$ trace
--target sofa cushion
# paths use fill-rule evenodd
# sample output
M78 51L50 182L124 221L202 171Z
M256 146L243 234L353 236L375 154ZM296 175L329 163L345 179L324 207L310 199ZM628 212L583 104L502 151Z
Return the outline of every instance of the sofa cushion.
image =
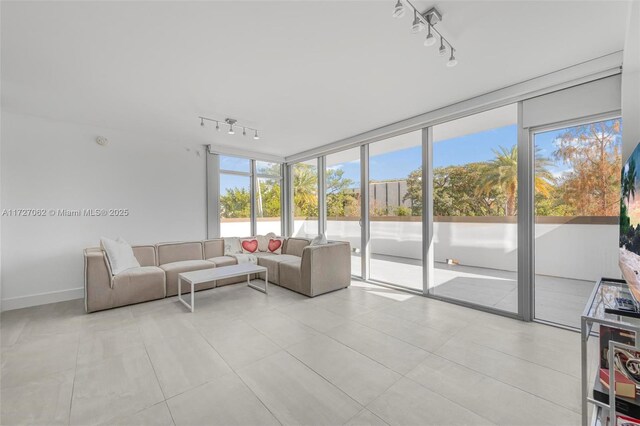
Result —
M145 245L141 246L133 246L132 249L135 256L141 266L157 266L156 249L155 245Z
M195 260L204 260L202 242L197 241L195 242L163 243L157 245L158 264L161 265L182 261Z
M229 256L216 256L218 257L213 257L206 260L213 263L214 263L216 267L224 266L228 266L237 264L237 260L235 257Z
M283 253L300 257L302 256L303 249L310 244L310 240L302 238L287 238Z
M154 266L146 266L144 267L130 268L116 275L113 279L113 302L114 306L119 306L147 301L165 297L166 292L165 281L165 273L161 268Z
M224 256L224 239L221 238L217 239L206 240L203 242L204 256L205 259L222 256Z
M253 254L256 258L272 256L276 256L275 255L274 253L266 252L255 252L257 253L253 253Z
M161 265L160 268L166 272L166 289L167 296L172 296L177 295L178 287L178 274L185 272L215 268L215 264L205 260L188 260L184 261L173 262ZM197 286L197 290L202 290L215 287L215 282L211 282L210 284L201 284ZM182 288L184 293L186 288Z
M299 293L301 292L301 286L302 282L301 273L301 262L297 261L285 261L279 263L279 285L286 288Z
M268 270L269 277L269 281L276 284L279 284L279 270L278 266L281 262L290 261L288 262L295 261L299 263L301 262L301 258L297 256L282 254L284 255L278 255L264 256L258 257L258 265L266 267Z

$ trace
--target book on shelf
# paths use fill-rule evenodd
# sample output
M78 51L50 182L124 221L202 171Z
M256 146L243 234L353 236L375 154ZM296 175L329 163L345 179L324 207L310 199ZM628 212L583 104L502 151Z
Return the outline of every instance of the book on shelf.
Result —
M628 378L626 376L616 369L615 374L615 393L616 395L628 398L636 398L636 386L634 382ZM610 377L610 370L601 368L599 374L601 384L607 389L609 389Z
M609 349L609 342L612 340L616 342L632 346L634 346L636 338L635 332L625 330L618 328L601 325L600 328L600 338L599 342L600 352L600 369L609 369L608 361Z
M636 390L635 398L629 398L618 395L616 397L616 411L620 414L634 418L640 418L640 396ZM594 399L605 404L609 405L609 389L602 384L600 377L596 377L593 389L593 395Z
M640 421L639 419L623 415L618 414L616 417L616 426L640 426Z

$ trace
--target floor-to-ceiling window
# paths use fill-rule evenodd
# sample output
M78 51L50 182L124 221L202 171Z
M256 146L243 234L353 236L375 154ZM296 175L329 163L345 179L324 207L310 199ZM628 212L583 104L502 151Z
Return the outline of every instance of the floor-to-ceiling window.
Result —
M318 163L316 158L312 160L296 163L291 166L292 186L293 191L292 196L292 205L294 219L292 236L297 237L315 237L318 233L318 213L319 209L318 190Z
M514 104L447 122L433 127L433 246L434 254L432 294L439 296L511 312L518 312L517 245L518 143L517 108Z
M422 129L369 144L369 179L368 186L369 196L370 252L369 275L371 279L402 286L422 291L423 287L422 266Z
M251 235L251 160L243 158L219 155L220 167L220 177L219 181L220 187L219 203L220 209L220 237L243 237Z
M533 132L535 157L535 318L573 327L580 327L580 315L597 279L604 276L619 277L618 258L621 152L621 120L616 117L607 120L584 122L560 128L538 129Z
M263 235L271 232L279 236L282 232L281 221L282 216L281 195L282 184L281 167L279 163L256 161L255 209L256 213L256 235Z
M325 177L327 221L326 226L326 235L330 239L350 242L352 248L351 265L352 275L361 276L360 248L361 244L361 201L360 192L360 147L333 154L327 155L325 162L326 166Z

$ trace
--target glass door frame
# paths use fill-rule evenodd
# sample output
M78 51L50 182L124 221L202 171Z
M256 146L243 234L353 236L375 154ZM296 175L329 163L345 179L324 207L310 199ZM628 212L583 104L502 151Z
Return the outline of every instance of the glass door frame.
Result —
M535 317L535 228L536 224L535 205L535 135L541 133L603 121L622 118L621 110L611 112L586 116L574 119L561 121L549 124L522 129L526 139L529 158L528 168L530 172L527 177L527 188L530 193L528 196L528 205L527 212L531 217L529 224L531 229L528 230L530 240L528 262L529 269L526 276L527 292L524 309L526 314L522 318L527 321L531 321L566 329L576 331L576 328L542 319ZM520 184L518 188L520 191Z
M526 282L523 278L527 271L525 265L528 254L529 235L526 231L526 225L527 215L521 214L519 209L523 208L528 211L528 192L525 187L529 158L527 141L522 130L522 102L511 102L517 104L517 109L518 183L518 215L517 219L518 229L517 234L518 260L517 281L516 285L518 293L517 312L511 312L472 302L435 294L434 268L435 250L433 242L434 237L433 196L433 128L436 124L423 128L422 144L423 216L423 296L490 313L512 318L526 320L524 307L527 303L525 296L526 292ZM477 113L500 107L505 105L499 105L492 108L482 110ZM452 121L458 117L446 121Z

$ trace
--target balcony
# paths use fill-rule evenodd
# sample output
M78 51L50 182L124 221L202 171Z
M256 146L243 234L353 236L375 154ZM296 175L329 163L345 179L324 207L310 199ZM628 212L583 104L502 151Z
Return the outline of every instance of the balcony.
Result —
M618 253L618 226L616 217L537 217L535 229L536 248L535 265L535 318L579 328L581 312L596 280L602 276L619 277L620 273L617 265ZM437 295L517 313L517 226L515 217L435 217L434 222L434 291ZM422 241L420 216L371 217L371 252L370 275L372 279L422 290ZM358 218L328 218L327 233L329 239L350 241L353 249L352 270L354 275L360 275L360 226ZM317 233L317 221L296 219L294 235L313 236ZM445 259L454 259L460 263L456 265L447 264Z

